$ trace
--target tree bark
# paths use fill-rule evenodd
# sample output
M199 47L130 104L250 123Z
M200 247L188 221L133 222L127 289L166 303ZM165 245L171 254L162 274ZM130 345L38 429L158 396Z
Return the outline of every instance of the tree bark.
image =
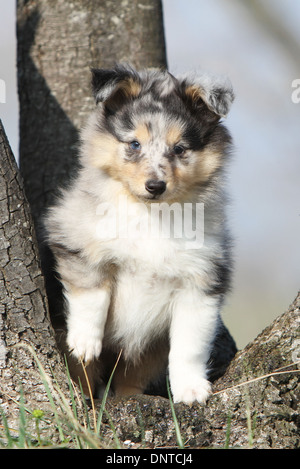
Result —
M179 424L181 436L186 448L227 448L288 449L297 449L300 445L300 333L300 291L297 297L286 313L279 317L252 342L233 359L226 372L214 385L212 395L205 406L197 404L190 406L175 403L175 410ZM160 447L175 448L178 444L175 432L175 426L169 401L158 397L137 396L137 397L120 401L110 400L106 406L119 438L127 447L136 448L144 447L151 448ZM103 431L107 438L113 439L110 422L106 421Z
M94 104L91 96L90 81L90 67L109 68L117 62L128 62L137 67L166 67L165 46L161 4L160 0L122 0L114 1L94 0L77 0L70 2L62 0L17 0L18 82L20 109L20 168L24 179L26 194L30 204L34 220L38 221L46 206L51 203L58 187L67 183L77 167L77 153L78 131L84 124Z
M18 0L18 75L20 106L20 164L26 191L34 219L37 224L44 209L52 201L59 185L67 183L77 164L78 129L82 126L93 105L89 90L90 66L109 67L116 61L128 61L137 67L166 65L161 6L159 0L108 1ZM290 309L261 334L253 343L237 354L224 376L214 384L214 393L206 406L177 404L175 408L183 439L188 447L222 447L295 448L299 446L299 373L295 371L262 378L260 377L299 360L299 294ZM68 391L64 367L56 345L49 319L43 279L40 269L32 219L23 191L23 184L3 133L0 127L1 165L0 197L1 229L0 260L1 264L0 367L0 397L2 406L13 427L17 419L21 382L25 401L32 408L51 408L36 362L31 352L17 345L31 344L48 375L54 368L56 379L68 397ZM121 443L130 440L129 447L176 446L175 428L169 401L161 397L140 396L125 400L108 399L107 409ZM113 440L111 422L103 421L102 432L108 444ZM253 378L257 380L247 384L240 384Z
M51 369L55 370L56 380L64 391L68 389L64 365L57 349L53 331L49 320L44 281L40 270L38 252L30 209L27 201L24 196L23 183L0 120L0 215L1 219L0 234L0 296L1 300L0 309L0 401L2 409L12 428L18 428L19 408L20 397L22 393L24 402L31 410L40 409L49 412L50 408L46 390L42 382L37 362L29 348L33 350L46 373L51 377Z

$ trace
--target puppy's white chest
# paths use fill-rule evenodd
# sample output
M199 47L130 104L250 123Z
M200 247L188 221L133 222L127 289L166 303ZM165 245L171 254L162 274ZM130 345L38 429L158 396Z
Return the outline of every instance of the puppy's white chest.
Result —
M136 269L132 267L122 269L119 274L114 296L113 306L109 314L108 327L107 331L109 336L115 343L120 344L126 356L137 356L144 350L151 341L165 332L169 325L171 300L175 287L175 281L167 278L159 277L154 271L148 270L146 265L144 271L140 267Z

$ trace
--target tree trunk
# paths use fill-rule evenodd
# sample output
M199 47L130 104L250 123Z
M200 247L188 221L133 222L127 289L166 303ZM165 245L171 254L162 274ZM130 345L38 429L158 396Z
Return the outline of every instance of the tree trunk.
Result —
M70 2L62 0L18 0L17 5L18 75L18 83L20 107L20 168L24 179L26 194L30 204L35 221L38 221L44 209L53 199L58 187L66 183L76 169L78 131L84 124L94 104L91 96L90 81L90 67L108 68L120 61L126 61L137 67L166 67L166 62L161 0L122 0L114 1L94 0L74 0Z
M89 89L89 67L94 66L109 67L116 61L129 61L135 66L165 66L166 62L160 0L106 1L18 0L18 75L20 106L20 164L27 195L36 223L45 207L52 201L59 185L67 183L76 166L78 130L83 124L93 105ZM299 295L291 308L260 335L253 343L237 354L226 373L214 386L215 393L206 406L177 404L175 408L183 439L188 447L246 447L295 448L299 446L299 372L275 374L271 377L260 377L299 360ZM53 411L36 361L28 348L18 346L25 343L32 346L48 376L54 368L56 380L68 397L67 381L48 316L44 285L40 270L32 220L23 191L23 187L7 142L0 127L1 158L0 207L2 224L0 258L1 265L0 368L0 397L2 406L11 426L16 422L22 386L25 401L31 409L44 408ZM119 401L110 398L106 406L111 420L103 422L102 431L109 444L112 439L111 421L122 444L127 440L132 447L176 446L174 421L169 401L160 397L141 396ZM259 378L251 384L234 386L254 378Z
M20 397L23 393L24 404L32 410L36 409L51 411L45 387L42 384L41 376L34 353L47 374L51 377L51 369L55 370L55 378L63 390L67 392L67 383L65 369L60 354L57 349L53 331L48 316L44 282L41 272L38 259L38 252L30 209L27 201L24 196L23 183L0 120L0 214L1 218L0 235L0 294L1 300L0 311L0 401L2 409L12 428L16 428L19 415Z
M300 322L299 318L300 308L300 292L287 312L278 318L251 343L236 355L224 375L214 384L213 394L205 406L197 404L190 406L175 403L175 409L182 439L186 448L221 448L296 449L300 447L300 360ZM169 401L158 397L142 396L120 401L110 400L106 408L114 425L119 439L128 447L134 448L147 447L161 447L174 448L178 443L175 432L175 426ZM111 423L107 422L103 433L112 439Z

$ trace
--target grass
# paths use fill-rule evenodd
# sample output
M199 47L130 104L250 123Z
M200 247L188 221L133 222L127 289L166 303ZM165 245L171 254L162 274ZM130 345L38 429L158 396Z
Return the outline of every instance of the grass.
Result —
M180 430L179 424L178 421L175 411L175 409L171 395L168 377L167 379L167 387L168 395L170 403L173 421L174 421L176 438L177 442L178 445L180 449L184 449L185 447Z
M4 412L0 405L0 447L11 449L16 448L64 448L87 449L108 449L108 444L102 432L104 415L112 433L114 444L110 441L109 446L114 449L121 449L122 445L119 439L111 417L106 408L106 404L111 383L115 369L118 363L119 357L109 380L99 409L97 409L90 389L91 410L87 407L87 402L81 387L74 386L66 364L68 380L69 396L64 395L55 378L53 371L51 376L47 375L40 362L35 352L31 347L26 345L33 355L38 367L41 379L47 395L50 406L50 413L40 409L29 409L25 402L22 386L20 383L19 414L16 428L11 428ZM179 449L187 449L182 437L172 398L168 381L167 386L177 445ZM246 414L248 438L248 447L252 448L254 444L254 434L256 423L256 416L251 417L249 400L246 407ZM141 411L138 406L137 411L137 419L140 426L141 448L147 447L145 439L145 429ZM226 432L224 439L224 449L230 449L230 441L232 416L228 414ZM256 381L260 378L256 378L232 387L233 389ZM281 371L262 376L261 379L286 372ZM55 435L51 442L49 435Z
M58 385L53 372L51 377L47 375L34 350L29 345L21 345L26 347L33 355L38 367L40 376L47 395L51 410L47 415L45 411L38 409L30 410L25 404L22 386L20 384L19 416L18 427L11 429L4 412L0 405L0 415L2 422L0 426L0 447L9 449L18 448L64 448L87 449L101 449L108 448L101 431L104 414L111 429L114 441L113 449L121 449L122 447L112 420L109 414L105 408L113 375L121 355L119 355L106 387L99 409L97 411L90 388L91 412L90 412L81 386L79 383L80 393L78 387L73 384L68 368L67 360L65 361L68 381L69 394L67 398ZM184 446L169 387L169 383L167 383L172 415L174 421L176 438L179 448L184 448ZM141 447L146 448L144 424L141 409L137 406L137 417L141 432ZM49 431L57 434L57 442L49 441L48 435ZM84 373L88 383L88 378L86 372ZM52 432L55 426L56 431Z
M53 372L51 377L47 375L35 352L30 346L26 345L34 357L50 404L51 411L48 416L45 411L38 409L30 410L25 404L22 386L20 384L19 416L18 428L11 429L4 412L0 405L0 416L2 420L0 427L0 447L9 449L18 448L26 449L39 448L63 448L86 449L106 449L107 445L101 432L104 414L111 429L114 441L113 449L121 449L122 447L112 420L105 407L114 372L120 358L120 354L109 379L98 412L90 389L91 412L90 412L81 386L79 383L80 393L78 387L74 386L66 363L69 393L67 398L58 385ZM169 383L167 383L178 448L184 448L184 446L169 387ZM137 406L137 417L141 432L141 448L146 448L144 424L141 409ZM58 434L56 443L49 441L49 437L43 437L50 433ZM55 426L56 432L52 432Z
M119 449L121 445L112 421L105 408L107 398L113 374L111 376L105 391L99 411L96 412L94 400L91 394L92 412L92 420L88 408L86 399L80 385L81 393L73 384L67 366L69 397L65 396L58 384L53 373L51 377L46 374L35 352L30 346L26 346L34 357L38 367L40 376L46 392L50 406L50 413L39 409L30 410L25 404L22 386L20 387L19 416L17 428L11 428L3 410L0 405L0 415L2 422L0 426L0 447L5 448L63 448L86 449L100 449L108 447L101 436L101 426L104 413L112 430L114 440L114 448ZM43 437L49 434L58 434L55 442L49 441L49 437Z

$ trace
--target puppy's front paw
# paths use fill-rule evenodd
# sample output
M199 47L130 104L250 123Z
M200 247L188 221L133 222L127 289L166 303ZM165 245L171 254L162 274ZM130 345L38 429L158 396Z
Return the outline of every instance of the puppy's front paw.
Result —
M72 329L68 331L67 338L67 342L70 352L77 358L83 360L87 364L94 359L98 358L101 352L102 347L102 343L101 339L95 331L89 330L89 331L81 329Z
M188 381L183 380L179 383L174 383L171 387L174 403L182 402L187 404L191 404L194 402L205 403L211 393L211 385L209 381L204 378L199 377L197 378L191 379Z

